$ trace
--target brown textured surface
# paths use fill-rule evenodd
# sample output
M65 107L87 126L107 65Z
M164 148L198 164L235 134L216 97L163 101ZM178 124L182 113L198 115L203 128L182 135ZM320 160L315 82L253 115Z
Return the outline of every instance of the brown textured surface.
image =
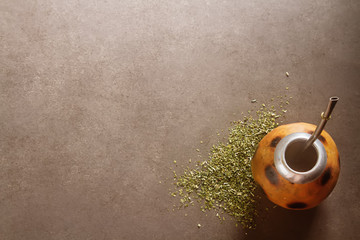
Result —
M360 234L358 226L360 213L359 192L360 149L359 145L360 51L360 2L352 0L308 0L302 1L274 0L184 1L84 0L72 1L40 0L36 1L0 0L0 240L122 239L356 239ZM216 131L228 128L230 121L239 119L242 113L257 104L251 104L250 100L255 98L260 102L284 93L286 85L294 99L289 107L286 122L304 121L316 124L329 96L337 94L341 99L327 128L337 144L341 157L341 169L339 181L330 197L314 210L296 212L275 208L260 222L257 230L246 233L227 220L222 225L210 212L207 216L194 207L187 210L188 216L184 217L184 211L168 212L173 200L168 194L172 174L168 169L176 158L178 164L187 164L188 158L196 158L195 148L200 148L205 155L211 145L217 141ZM285 72L289 72L291 77L285 78Z

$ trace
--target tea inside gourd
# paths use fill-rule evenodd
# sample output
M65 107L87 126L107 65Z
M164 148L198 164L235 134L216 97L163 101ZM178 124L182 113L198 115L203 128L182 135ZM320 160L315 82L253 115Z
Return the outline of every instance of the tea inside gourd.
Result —
M288 166L292 169L299 172L306 172L310 170L314 167L316 163L318 158L318 154L316 150L313 145L312 145L303 151L303 149L305 142L306 141L300 140L292 143L290 143L285 152L285 159Z

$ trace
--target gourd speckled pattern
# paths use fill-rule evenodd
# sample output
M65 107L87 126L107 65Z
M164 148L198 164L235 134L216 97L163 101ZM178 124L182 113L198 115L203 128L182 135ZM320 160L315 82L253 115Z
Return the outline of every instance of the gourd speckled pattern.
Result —
M296 184L292 183L280 175L277 171L274 164L274 152L279 141L287 135L298 132L303 132L311 134L315 131L316 126L311 124L302 123L294 123L280 126L268 133L260 142L252 160L252 171L254 179L260 186L268 198L270 200L276 204L285 208L290 209L299 210L308 209L316 206L322 201L331 193L337 182L339 176L340 166L340 157L335 142L327 132L323 130L318 139L321 141L325 148L327 156L327 161L325 169L319 178L312 182L301 184Z

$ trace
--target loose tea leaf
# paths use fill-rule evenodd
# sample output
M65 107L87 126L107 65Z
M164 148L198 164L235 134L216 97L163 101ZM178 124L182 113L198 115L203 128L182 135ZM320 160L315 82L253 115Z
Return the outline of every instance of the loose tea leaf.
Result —
M257 186L252 176L251 167L251 160L260 141L265 135L279 125L275 120L280 116L276 114L274 107L267 109L263 103L262 108L256 112L257 118L250 116L245 116L242 121L235 121L229 131L229 135L226 143L221 143L213 146L208 160L203 161L200 165L194 169L187 168L181 175L174 178L178 190L174 193L181 197L181 205L185 207L193 203L195 197L202 204L200 209L204 212L211 209L225 212L232 216L236 221L240 223L246 228L254 228L255 224L254 220L257 213L255 206L256 197L254 193ZM225 220L225 217L221 217L217 213L218 219Z

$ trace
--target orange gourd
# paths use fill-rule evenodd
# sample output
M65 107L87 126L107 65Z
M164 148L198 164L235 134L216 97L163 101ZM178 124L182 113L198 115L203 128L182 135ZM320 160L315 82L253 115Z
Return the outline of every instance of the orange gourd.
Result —
M270 201L284 208L297 210L308 209L316 206L328 196L336 185L339 176L340 166L340 157L335 142L327 132L323 131L318 139L324 147L326 152L326 165L324 169L315 180L305 183L295 183L290 181L280 174L274 163L274 152L279 142L285 137L294 133L307 133L311 135L317 126L310 124L301 122L279 126L266 135L260 142L252 160L252 172L255 180L263 190Z

